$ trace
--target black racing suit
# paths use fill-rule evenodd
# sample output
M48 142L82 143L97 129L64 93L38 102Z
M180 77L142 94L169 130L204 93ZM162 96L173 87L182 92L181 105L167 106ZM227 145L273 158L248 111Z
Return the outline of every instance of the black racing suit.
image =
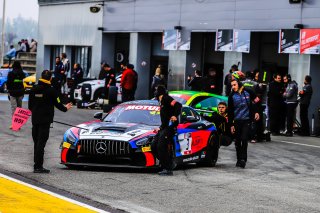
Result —
M172 159L170 151L169 146L173 144L173 140L178 122L173 123L169 127L170 119L173 116L178 117L181 112L182 105L178 102L177 102L171 97L167 95L164 95L160 103L160 109L161 125L159 131L155 137L152 146L152 150L155 155L159 160L162 168L168 170L172 170Z
M34 86L30 91L28 107L32 114L32 135L34 143L34 169L39 169L43 168L43 163L44 149L47 141L49 137L50 125L53 121L54 113L54 106L65 113L68 109L62 104L59 98L56 90L51 86L50 82L42 79L40 79L37 85Z

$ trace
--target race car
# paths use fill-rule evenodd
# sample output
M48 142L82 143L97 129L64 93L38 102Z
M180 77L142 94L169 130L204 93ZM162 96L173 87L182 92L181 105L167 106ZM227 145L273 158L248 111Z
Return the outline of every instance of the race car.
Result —
M102 119L102 113L96 113L94 117L99 119L70 128L65 132L61 146L61 163L68 167L87 166L131 167L140 168L158 167L159 163L152 152L151 148L151 144L155 135L154 129L160 126L160 108L157 101L153 100L142 100L122 103L117 106L106 116ZM216 129L213 124L203 119L195 110L188 106L183 106L179 120L172 150L172 156L176 165L187 163L196 163L214 166L216 161L217 155L215 151L218 141L216 141Z
M211 116L213 112L217 112L217 107L219 103L220 102L224 102L228 103L228 97L224 96L222 96L210 93L193 91L186 90L182 90L180 91L170 91L169 94L171 96L177 101L184 105L190 106L195 109L196 109L196 111L202 115L205 114L210 117Z
M96 103L98 99L102 99L106 97L104 97L105 87L105 80L89 80L91 81L86 81L81 83L77 85L76 89L74 91L74 99L78 102L77 107L80 108L83 106L83 103L88 104ZM108 100L109 98L110 102L115 104L121 102L122 99L121 90L120 84L122 75L120 75L116 77L116 86L111 86L109 89L109 95Z
M35 84L36 82L36 74L33 74L23 79L23 84L26 92L29 92Z

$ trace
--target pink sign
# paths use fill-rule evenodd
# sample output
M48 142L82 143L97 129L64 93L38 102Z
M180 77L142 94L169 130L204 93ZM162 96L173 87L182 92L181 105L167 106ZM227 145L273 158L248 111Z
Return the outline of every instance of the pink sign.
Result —
M12 130L15 131L19 131L21 127L25 124L31 115L31 111L30 110L17 107L12 118Z

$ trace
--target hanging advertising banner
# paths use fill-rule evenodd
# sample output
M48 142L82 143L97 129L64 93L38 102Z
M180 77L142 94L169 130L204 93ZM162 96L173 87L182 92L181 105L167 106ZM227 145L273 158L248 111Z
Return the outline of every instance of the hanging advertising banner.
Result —
M235 29L233 32L233 51L240 52L249 53L250 51L250 45L251 31L249 30L239 30Z
M299 53L300 43L300 30L298 29L281 29L279 35L279 53Z
M233 51L233 30L228 30L230 29L225 30L219 29L217 32L216 37L215 50L218 51Z
M187 30L177 30L177 49L180 50L190 50L191 38L191 31Z
M320 29L301 29L300 34L300 53L303 54L320 54Z
M185 30L166 30L164 31L163 32L162 45L162 49L165 50L190 50L191 38L191 31Z
M163 37L162 42L163 50L177 50L177 34L176 30L167 30L163 31Z

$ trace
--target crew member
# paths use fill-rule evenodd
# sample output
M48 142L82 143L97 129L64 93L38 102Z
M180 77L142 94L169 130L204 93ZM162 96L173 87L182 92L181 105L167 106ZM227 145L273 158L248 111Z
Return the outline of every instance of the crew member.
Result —
M219 138L218 143L215 143L212 148L213 148L213 159L217 162L219 151L220 146L229 146L232 142L232 137L228 123L228 119L227 106L226 102L220 102L218 105L218 113L212 113L214 114L210 117L206 117L204 114L205 119L215 124Z
M191 89L193 91L202 91L203 87L203 79L201 75L201 71L199 70L195 70L195 72L194 77L188 76L187 80L188 84L188 85Z
M173 144L173 140L178 122L178 117L181 112L182 105L167 94L166 88L162 85L158 85L155 95L156 99L159 101L160 107L161 126L155 130L157 134L154 139L152 146L152 150L157 158L159 159L161 166L162 170L157 174L162 175L173 175L172 168L173 170L172 159L172 153L170 153L171 149L168 148Z
M55 58L56 62L54 72L54 82L53 86L57 91L60 96L62 92L62 87L64 83L65 75L65 69L63 63L62 64L61 60L59 56Z
M301 97L300 102L300 112L301 128L299 134L303 136L310 136L310 131L308 115L308 110L310 103L313 91L313 89L311 85L312 78L308 75L305 76L305 77L303 90L299 92L299 96Z
M285 76L288 80L286 90L283 94L284 99L285 97L286 109L286 120L287 130L285 135L289 137L292 137L293 135L293 127L295 116L295 110L297 106L298 100L297 101L298 93L298 85L295 81L291 79L291 75L289 74L288 74Z
M53 121L54 113L54 107L55 107L64 112L68 111L72 106L71 102L64 106L61 102L58 95L57 91L51 86L51 72L48 70L44 70L42 73L37 85L34 86L30 91L28 107L32 114L32 135L34 143L34 173L49 173L50 170L43 168L43 164L44 150L46 143L49 137L50 126Z
M105 72L105 98L108 99L109 95L109 90L110 86L114 86L116 85L115 72L110 66L109 64L104 64L104 67L103 68Z
M134 100L134 89L135 83L136 73L133 71L134 67L132 64L128 64L127 67L127 69L123 71L121 79L122 95L122 102L130 101Z
M231 128L231 133L235 135L235 144L237 155L237 161L236 166L238 167L245 168L247 160L247 154L248 138L252 120L253 116L255 120L259 120L259 115L256 111L255 104L258 100L255 94L251 90L245 89L241 82L234 78L231 82L232 93L229 95L228 104L229 109L228 112L229 118L228 122Z
M283 114L282 107L284 103L283 98L283 92L284 92L282 83L281 82L281 76L280 74L276 74L275 76L274 74L274 80L269 84L268 97L268 103L270 122L270 129L272 134L275 135L280 135L280 126L281 122L278 121L281 117L282 112Z

